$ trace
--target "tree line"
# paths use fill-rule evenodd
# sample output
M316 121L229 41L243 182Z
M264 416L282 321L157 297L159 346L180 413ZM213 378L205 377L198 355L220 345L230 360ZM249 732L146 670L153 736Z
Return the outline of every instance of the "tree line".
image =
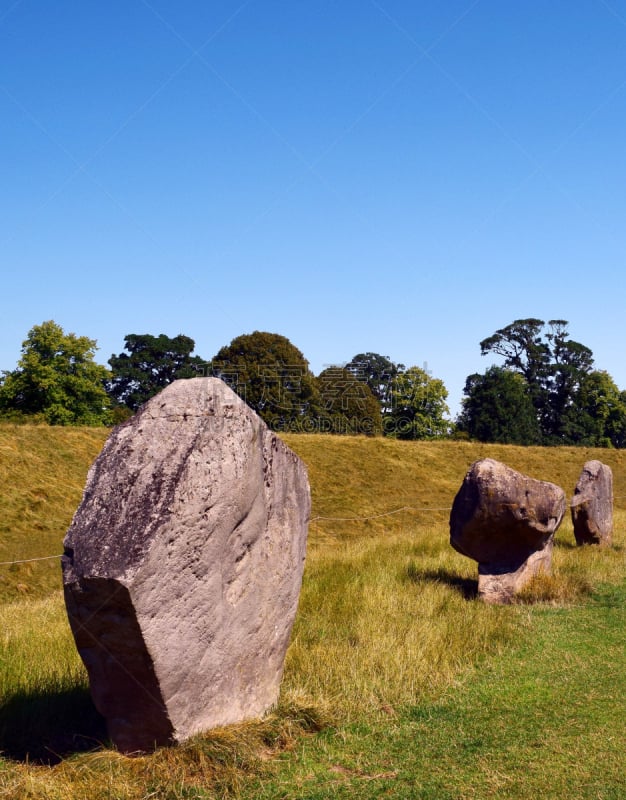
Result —
M383 435L399 439L470 438L482 441L521 444L569 444L626 447L626 392L620 392L608 373L594 369L591 349L569 339L566 321L515 320L480 343L481 353L498 355L504 362L467 378L461 412L455 421L449 418L446 385L423 368L393 362L389 357L370 352L357 354L347 363L325 368L318 376L313 374L303 354L283 335L259 331L239 336L207 360L194 353L195 341L186 335L127 334L123 351L110 357L107 368L95 362L96 340L66 332L52 320L33 327L24 342L17 368L0 376L0 418L17 422L30 421L64 425L111 425L124 421L149 399L174 380L202 376L216 376L228 383L274 430L285 431Z

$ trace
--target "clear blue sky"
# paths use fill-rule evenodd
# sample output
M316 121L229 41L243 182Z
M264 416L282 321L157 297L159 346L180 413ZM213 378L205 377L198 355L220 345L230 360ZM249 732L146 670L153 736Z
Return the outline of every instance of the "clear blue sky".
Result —
M621 388L626 388L623 315L626 281L626 0L429 0L422 2L403 0L111 0L107 2L0 0L0 233L3 299L0 320L0 369L13 369L28 329L48 319L98 341L100 362L121 351L126 333L187 334L195 339L197 352L208 359L236 336L257 329L282 333L301 349L315 372L368 350L429 369L447 384L452 411L457 411L466 375L492 363L479 355L479 341L518 317L567 318L572 338L592 348L598 368L608 370Z

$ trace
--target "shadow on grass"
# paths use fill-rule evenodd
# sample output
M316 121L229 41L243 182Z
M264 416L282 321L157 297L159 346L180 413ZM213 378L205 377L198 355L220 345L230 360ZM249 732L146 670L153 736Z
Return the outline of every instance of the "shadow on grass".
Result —
M5 758L32 763L51 765L58 763L65 757L72 754L97 749L103 745L108 739L104 720L96 710L87 689L76 688L57 692L17 694L5 700L0 706L0 751Z
M563 550L577 550L578 546L575 541L566 540L564 539L560 539L556 538L554 542L555 548Z
M583 545L579 545L574 541L555 539L555 547L559 549L572 551L587 548L593 548L606 547L597 544L584 543ZM617 552L623 552L625 549L623 545L619 544L613 544L605 549Z
M474 600L478 595L478 579L464 578L454 573L442 568L434 570L428 570L422 569L413 564L409 564L406 571L407 578L412 582L416 583L425 582L442 583L447 585L460 593L466 600Z

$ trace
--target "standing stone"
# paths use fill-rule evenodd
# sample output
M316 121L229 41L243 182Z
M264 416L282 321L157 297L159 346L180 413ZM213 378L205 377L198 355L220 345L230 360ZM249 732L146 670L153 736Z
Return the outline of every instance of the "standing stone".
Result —
M571 512L575 538L578 545L589 544L612 545L613 515L613 480L611 468L598 460L591 460L585 463L575 489L571 505Z
M566 505L564 491L554 484L528 477L493 459L487 458L472 464L454 500L450 518L450 544L460 553L478 562L478 593L485 601L493 603L506 603L540 571L550 574L554 535L564 515Z
M89 473L84 495L66 536L63 575L67 611L77 647L86 666L95 705L106 719L110 736L121 752L145 751L164 744L181 741L203 730L260 716L277 701L287 645L297 606L305 556L310 497L306 466L223 381L212 377L176 381L144 405L134 417L113 431Z

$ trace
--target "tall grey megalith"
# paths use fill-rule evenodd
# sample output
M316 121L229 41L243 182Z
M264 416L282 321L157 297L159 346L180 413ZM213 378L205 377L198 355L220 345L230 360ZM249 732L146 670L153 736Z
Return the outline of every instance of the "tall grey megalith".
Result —
M229 387L215 377L177 380L145 404L136 415L112 432L89 472L83 498L65 538L62 563L66 608L77 648L85 664L95 705L106 719L111 738L120 751L130 753L180 741L209 728L258 717L276 702L302 579L311 494L304 464Z

